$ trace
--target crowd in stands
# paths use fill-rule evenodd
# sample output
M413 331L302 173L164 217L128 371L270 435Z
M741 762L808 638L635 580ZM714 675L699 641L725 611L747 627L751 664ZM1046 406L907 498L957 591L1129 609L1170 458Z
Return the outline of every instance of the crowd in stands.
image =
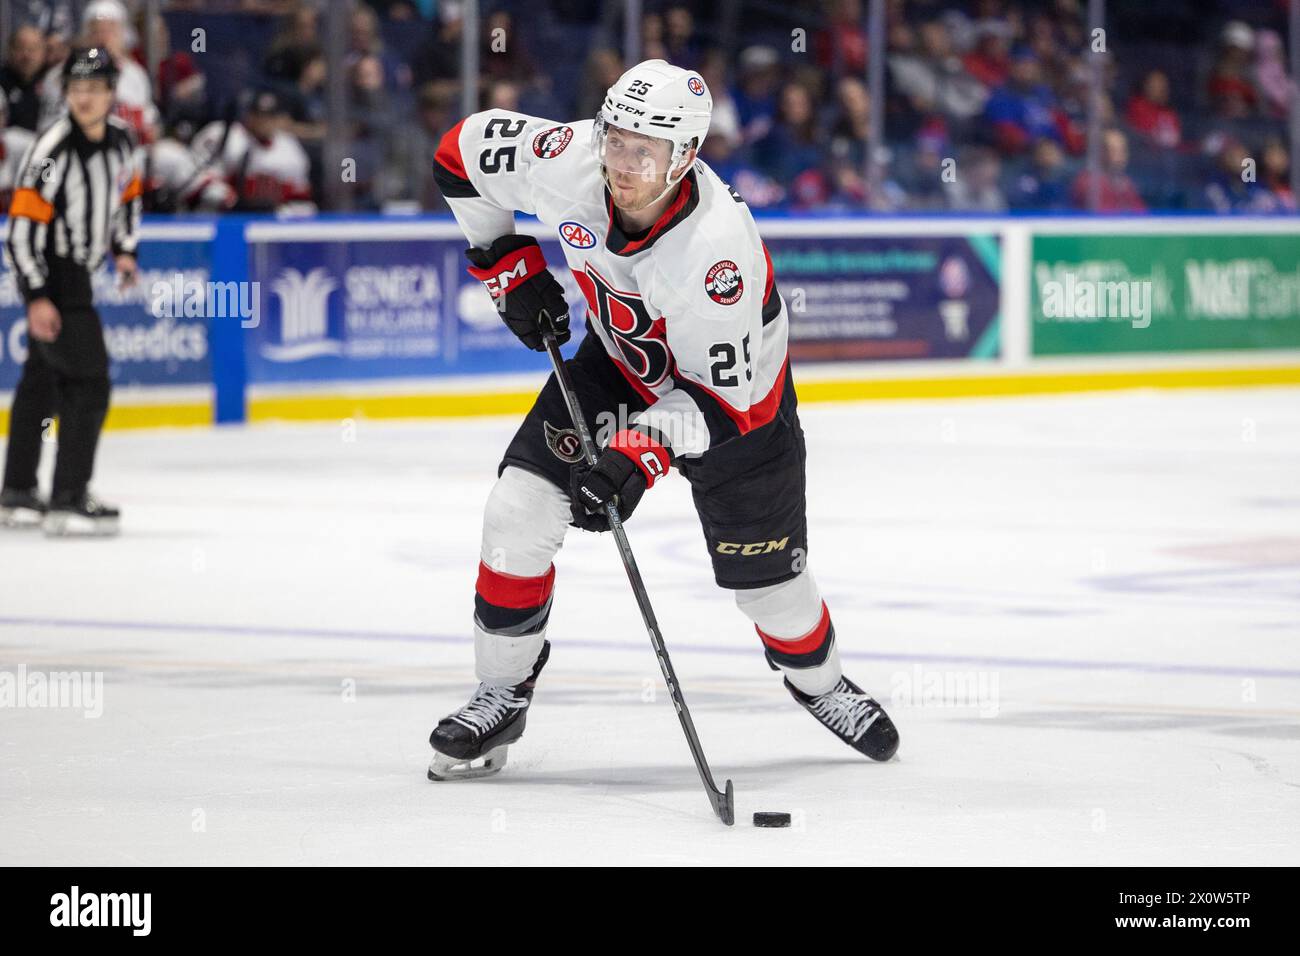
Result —
M1148 0L1133 6L1112 4L1100 38L1087 29L1085 0L886 0L883 117L873 124L866 0L740 0L731 6L698 0L643 0L642 53L700 71L714 96L714 120L701 155L756 208L901 212L1135 212L1294 213L1287 128L1297 89L1285 53L1286 4L1277 0ZM135 130L146 160L149 209L168 210L287 210L325 206L341 195L351 209L445 209L431 176L432 157L441 135L461 118L460 63L464 23L462 0L366 0L347 12L344 66L346 149L328 149L325 12L313 2L171 0L151 23L138 0L19 0L0 69L0 190L23 145L61 112L59 68L73 43L105 45L119 63L118 112ZM584 0L480 0L479 104L567 120L593 116L605 89L623 72L621 4ZM1095 76L1100 82L1097 163L1088 168L1088 131ZM146 30L161 60L152 78L144 65ZM326 167L340 155L350 163L351 176Z

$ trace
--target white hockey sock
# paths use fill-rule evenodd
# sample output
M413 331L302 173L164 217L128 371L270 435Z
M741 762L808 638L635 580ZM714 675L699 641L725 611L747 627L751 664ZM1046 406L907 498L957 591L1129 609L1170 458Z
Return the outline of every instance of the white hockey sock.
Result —
M491 492L485 510L479 573L476 587L474 632L476 675L481 682L494 685L516 685L528 677L543 646L551 604L554 579L553 558L562 545L570 517L568 497L546 479L521 469L507 466Z
M779 585L735 592L736 605L754 624L771 660L776 664L795 687L806 694L817 695L828 692L838 684L842 671L828 611L810 572L804 571L796 577Z

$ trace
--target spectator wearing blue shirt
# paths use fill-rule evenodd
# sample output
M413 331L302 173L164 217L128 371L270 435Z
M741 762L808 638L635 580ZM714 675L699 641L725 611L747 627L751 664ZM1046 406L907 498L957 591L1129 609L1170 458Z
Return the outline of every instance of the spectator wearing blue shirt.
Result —
M732 96L740 120L742 140L748 145L764 138L772 127L777 111L777 95L780 88L780 67L777 52L769 46L751 46L741 52L739 66L739 83Z
M1059 103L1051 89L1041 82L1039 62L1032 52L1021 50L1013 57L1009 82L990 96L984 111L985 120L992 125L994 140L1004 154L1024 153L1036 139L1046 138L1061 142Z
M820 171L824 157L821 138L818 131L812 95L804 85L792 82L782 88L777 119L770 133L754 146L754 164L782 185L790 186L803 174L811 170Z
M1052 212L1064 211L1071 208L1070 192L1072 175L1064 153L1059 143L1049 138L1041 138L1035 143L1031 161L1013 171L1007 191L1008 200L1012 209Z

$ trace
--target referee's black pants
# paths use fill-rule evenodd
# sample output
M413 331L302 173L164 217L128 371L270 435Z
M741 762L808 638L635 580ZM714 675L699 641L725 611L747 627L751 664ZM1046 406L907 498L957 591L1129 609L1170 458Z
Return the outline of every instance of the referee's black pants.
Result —
M53 481L52 499L80 496L91 480L100 432L108 409L110 391L109 362L100 318L93 306L90 277L85 268L67 260L51 260L47 290L61 317L61 330L53 343L37 341L28 334L28 356L14 394L10 420L8 446L3 485L8 488L27 489L37 486L37 472L44 434L56 415L58 419L58 451Z

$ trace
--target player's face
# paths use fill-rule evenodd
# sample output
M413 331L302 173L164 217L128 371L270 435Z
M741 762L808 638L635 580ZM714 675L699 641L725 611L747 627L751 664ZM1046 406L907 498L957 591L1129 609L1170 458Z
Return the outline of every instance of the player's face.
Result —
M107 82L101 79L88 79L70 79L67 85L66 98L69 111L75 121L82 127L93 126L104 120L109 114L113 100L113 91Z
M626 211L637 211L651 204L664 191L671 158L671 144L666 140L610 127L606 135L601 159L605 167L609 186L615 206Z

